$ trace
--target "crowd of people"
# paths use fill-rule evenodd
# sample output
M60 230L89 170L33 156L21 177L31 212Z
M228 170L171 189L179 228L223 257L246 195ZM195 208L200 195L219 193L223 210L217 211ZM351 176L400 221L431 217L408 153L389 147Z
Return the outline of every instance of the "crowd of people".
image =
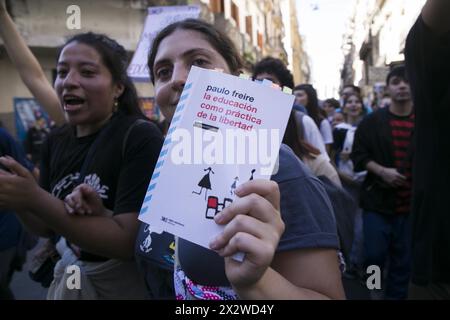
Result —
M253 65L251 77L255 80L267 79L280 86L292 88L295 99L279 153L279 171L268 181L255 179L242 184L234 191L238 198L213 219L225 228L211 243L209 250L169 234L150 234L149 226L139 221L137 217L168 128L185 85L191 65L238 75L244 70L241 58L230 37L202 20L190 19L170 24L158 33L151 46L148 58L150 77L155 89L155 101L164 117L164 125L157 125L146 119L139 107L136 89L127 74L128 57L124 47L106 35L89 32L75 35L66 41L57 56L55 84L50 84L37 60L25 43L6 9L5 0L0 0L0 34L11 60L27 87L57 126L39 142L39 152L28 151L28 158L9 134L0 129L0 257L0 298L12 298L9 286L21 237L26 231L50 240L46 243L57 251L47 299L342 299L352 295L344 285L349 278L365 284L368 266L378 265L383 272L382 299L450 298L450 283L446 271L450 267L448 229L450 225L449 206L445 201L449 169L445 164L448 140L443 138L443 124L449 115L446 69L450 27L444 13L450 13L450 6L439 1L429 0L408 38L406 49L407 65L392 67L386 79L386 102L375 110L365 103L361 88L348 84L342 89L340 101L332 98L320 101L313 84L295 84L291 73L281 60L269 56ZM73 291L67 287L66 267L78 265L82 272L83 289ZM245 259L240 263L231 257L238 252L245 252Z

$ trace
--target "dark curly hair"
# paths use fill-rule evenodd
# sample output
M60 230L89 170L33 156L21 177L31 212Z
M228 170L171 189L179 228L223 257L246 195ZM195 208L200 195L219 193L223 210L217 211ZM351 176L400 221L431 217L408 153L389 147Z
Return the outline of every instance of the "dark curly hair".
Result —
M158 33L153 42L149 53L147 65L148 65L151 80L154 85L154 80L153 68L156 56L159 46L163 39L169 36L177 30L192 30L201 33L209 43L224 59L227 63L232 74L237 75L241 72L243 65L239 54L234 44L229 37L214 26L201 20L193 19L186 19L181 21L170 24Z
M337 100L333 98L328 98L330 99L326 99L324 102L328 104L335 109L339 109L341 106L340 107L340 102Z
M254 65L253 69L252 78L255 79L259 74L266 73L276 76L279 81L281 86L292 88L294 87L294 82L292 74L287 68L283 62L279 59L271 57L266 57Z
M103 34L89 32L75 35L67 40L60 50L57 56L57 61L64 47L73 42L75 42L87 45L95 49L100 56L104 65L107 67L112 76L113 83L118 84L122 84L124 87L124 91L118 99L119 108L129 114L135 114L144 115L139 107L139 102L136 89L133 83L127 74L128 56L124 47L109 37Z
M389 71L389 72L386 78L386 85L389 85L390 81L392 77L398 77L402 79L407 82L409 81L407 76L406 69L404 65L399 65L394 67Z

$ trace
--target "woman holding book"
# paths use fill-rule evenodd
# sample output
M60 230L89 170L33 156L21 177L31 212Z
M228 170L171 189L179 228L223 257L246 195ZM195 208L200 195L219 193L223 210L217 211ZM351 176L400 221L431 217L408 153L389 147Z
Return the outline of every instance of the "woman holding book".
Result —
M223 233L211 242L209 250L177 238L175 261L175 291L177 299L339 299L345 298L342 286L337 252L338 242L331 204L321 183L312 175L287 146L282 145L279 156L281 168L271 181L253 180L240 185L234 192L239 198L215 217L216 223L225 226ZM198 20L189 19L168 26L158 34L153 44L148 63L155 88L157 103L165 117L171 121L192 65L210 69L220 69L235 75L239 74L242 66L236 50L230 39L209 24ZM142 244L137 246L137 260L145 260L155 241L152 234L147 236ZM72 206L83 201L82 193L76 192L69 196ZM246 253L243 262L238 262L230 258L237 252ZM146 272L155 273L153 267Z
M280 151L280 170L272 177L272 181L254 180L241 184L235 191L239 198L215 217L216 223L225 226L223 233L211 242L210 246L214 252L180 239L177 240L175 270L175 288L178 299L224 299L232 298L251 299L344 299L337 255L338 240L330 202L322 186L297 159L291 150L283 145ZM221 69L230 74L238 75L242 67L239 56L231 40L209 24L198 20L188 19L168 26L160 32L154 41L148 61L151 79L155 86L156 101L165 117L170 120L174 113L192 65L209 69ZM231 258L236 252L245 252L244 262L237 262Z

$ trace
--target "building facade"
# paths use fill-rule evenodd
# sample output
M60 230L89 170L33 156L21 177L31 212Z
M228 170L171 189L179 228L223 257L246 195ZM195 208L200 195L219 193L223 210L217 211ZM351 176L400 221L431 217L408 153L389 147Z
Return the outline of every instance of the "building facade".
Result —
M426 0L409 1L405 0L357 0L354 8L354 12L348 24L347 31L344 37L342 47L345 58L341 74L341 85L350 84L358 85L363 88L366 95L378 96L382 94L386 76L391 66L404 63L404 50L407 34L417 18Z
M282 18L281 5L282 0L201 0L197 1L187 1L191 4L200 3L204 5L205 16L208 16L208 12L213 12L213 19L209 20L231 37L241 54L243 58L247 71L250 71L252 65L265 56L271 56L279 58L287 63L287 54L282 41L283 36L285 31Z

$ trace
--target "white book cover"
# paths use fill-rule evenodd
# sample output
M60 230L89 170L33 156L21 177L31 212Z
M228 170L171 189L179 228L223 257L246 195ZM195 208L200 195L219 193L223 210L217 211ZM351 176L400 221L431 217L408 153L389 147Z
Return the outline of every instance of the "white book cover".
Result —
M139 219L150 225L151 231L159 233L165 231L207 248L211 239L221 232L223 227L216 224L213 219L216 214L234 201L235 197L234 191L239 184L254 179L269 179L276 167L280 145L292 107L294 98L287 90L282 91L269 81L259 83L243 78L211 70L202 69L194 66L190 72L169 129L140 212Z

